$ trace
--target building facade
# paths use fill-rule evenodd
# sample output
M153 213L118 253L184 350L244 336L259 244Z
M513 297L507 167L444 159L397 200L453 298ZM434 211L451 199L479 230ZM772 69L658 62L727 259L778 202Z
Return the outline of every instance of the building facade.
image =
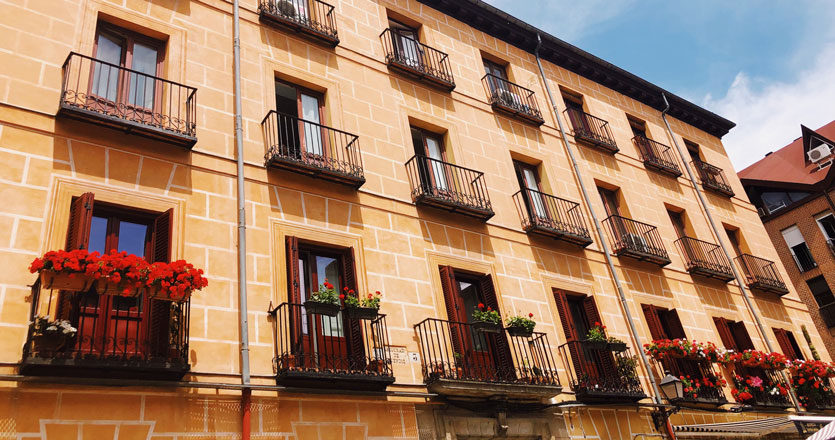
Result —
M731 372L706 361L681 358L645 363L640 346L653 340L687 339L765 351L778 335L800 335L803 325L823 358L830 359L805 304L782 280L788 276L731 166L720 139L734 124L671 94L665 128L663 90L570 45L537 30L481 2L354 0L327 4L316 0L242 1L240 13L242 128L245 191L248 352L242 350L237 259L236 154L232 3L224 0L162 1L57 0L49 2L13 1L3 6L0 87L0 219L2 232L0 294L0 437L5 438L81 438L470 439L647 438L658 434L652 415L664 401L654 385L667 373L717 383ZM99 294L100 282L62 291L26 270L35 257L58 249L129 252L149 262L187 261L204 270L210 285L186 301ZM768 406L792 413L790 396L760 396L745 412L736 412L730 385L688 391L671 423L678 426L759 419ZM332 310L310 301L330 284L338 292L383 292L380 311ZM480 324L472 315L482 305L506 317L533 315L534 332ZM30 324L40 317L70 321L76 335L50 347ZM743 271L768 266L768 276L747 277L751 307L734 281L733 263ZM241 386L241 358L250 359L252 384ZM605 335L621 340L594 344L586 340L605 326ZM798 336L794 357L812 357L809 345ZM697 196L700 191L721 232L716 235ZM721 251L720 242L740 255L731 263Z
M833 285L827 276L835 267L835 218L833 214L831 165L832 159L831 150L835 145L831 140L835 135L835 122L831 122L815 130L801 126L801 137L738 173L752 203L758 208L759 214L800 298L807 305L814 323L823 338L827 351L835 350L835 340L832 331L835 326L835 298L832 294Z

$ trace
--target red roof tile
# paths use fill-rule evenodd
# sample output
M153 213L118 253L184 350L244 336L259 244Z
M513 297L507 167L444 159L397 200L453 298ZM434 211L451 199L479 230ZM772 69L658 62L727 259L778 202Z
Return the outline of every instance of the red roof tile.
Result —
M830 167L823 168L819 170L816 164L806 164L805 155L802 136L786 146L776 151L757 162L738 172L739 179L813 185L825 179ZM829 139L835 139L835 120L814 131L820 135Z

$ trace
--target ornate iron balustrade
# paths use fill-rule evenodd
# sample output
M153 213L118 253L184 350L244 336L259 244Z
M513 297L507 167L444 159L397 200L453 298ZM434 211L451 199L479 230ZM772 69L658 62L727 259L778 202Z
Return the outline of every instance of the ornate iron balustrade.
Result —
M441 52L393 29L385 29L380 35L385 55L385 61L389 66L418 79L429 83L446 91L452 91L455 87L450 62L446 53Z
M664 266L670 263L670 260L659 233L657 227L617 215L613 215L602 221L606 230L614 253L618 256L622 255Z
M394 382L385 315L381 314L372 317L355 316L343 310L332 316L320 315L316 310L308 310L304 304L284 303L269 310L272 318L274 341L274 369L279 383L298 386L326 388L383 389Z
M567 108L564 113L569 121L572 129L571 133L577 140L584 141L609 153L613 154L619 151L617 145L607 121L573 108Z
M828 328L835 328L835 302L821 306L820 305L819 311L824 321Z
M316 177L359 188L365 181L358 136L313 122L307 121L291 115L270 111L262 122L267 151L265 155L266 165Z
M484 178L484 173L431 158L426 156L415 155L406 164L407 172L410 182L412 199L414 203L430 206L459 213L486 221L494 215Z
M514 194L513 198L522 223L522 228L527 233L535 233L570 242L584 247L593 242L588 230L579 204L571 201L533 190L525 189Z
M490 74L486 74L482 79L483 84L491 106L512 116L520 118L537 125L542 125L544 121L536 100L533 91L508 81L495 75Z
M675 242L684 260L686 269L692 274L696 274L710 278L715 278L726 282L731 281L734 277L733 271L728 260L719 245L685 236L679 239Z
M672 149L668 146L650 139L644 136L636 135L632 139L640 154L644 164L648 167L675 177L679 177L683 174L670 151Z
M725 177L723 170L720 168L702 161L693 161L691 163L694 167L699 175L699 177L704 188L728 197L733 197L735 194Z
M657 378L663 378L668 373L676 377L685 378L693 382L698 381L701 383L706 379L715 385L721 376L714 368L712 363L705 360L699 360L675 358L666 358L662 360L653 359L652 362L655 367L655 373ZM712 387L700 387L696 393L685 393L684 397L671 402L671 403L684 406L689 405L708 405L719 406L728 402L722 387L716 386Z
M196 89L141 72L73 52L65 60L62 69L63 75L59 114L135 133L181 146L191 148L196 142Z
M559 347L560 352L563 362L567 369L571 387L574 391L577 400L583 402L606 401L637 401L647 396L643 392L637 368L637 357L633 355L630 349L620 350L615 349L613 344L601 343L590 343L582 341L568 341Z
M774 262L748 254L743 254L735 258L735 260L745 276L747 286L752 289L783 295L790 292L781 277Z
M560 385L557 369L546 334L535 332L529 336L515 334L502 329L495 333L482 332L469 323L427 318L414 326L419 340L424 382L428 385L438 382L451 381L477 382L487 384L504 384L527 385L526 389L531 393L558 394ZM536 392L535 387L547 388Z
M258 11L261 19L291 30L332 47L338 45L339 41L334 10L334 6L319 0L260 0Z
M70 306L67 314L59 317L53 316L53 290L42 304L40 279L32 285L29 322L34 322L46 306L45 316L51 319L66 319L77 331L73 338L65 339L58 344L48 343L30 327L24 344L20 372L25 375L71 376L179 380L189 371L189 333L190 301L181 303L163 300L100 295L93 289L87 292L63 292L59 298Z
M743 381L749 377L761 378L763 390L757 389L759 387L749 386L753 398L749 401L744 402L755 406L766 407L788 408L792 406L792 401L788 394L783 394L779 392L769 392L769 388L778 385L787 390L789 389L789 385L784 381L780 372L773 370L766 370L759 368L749 368L736 365L734 368L734 375L740 377Z

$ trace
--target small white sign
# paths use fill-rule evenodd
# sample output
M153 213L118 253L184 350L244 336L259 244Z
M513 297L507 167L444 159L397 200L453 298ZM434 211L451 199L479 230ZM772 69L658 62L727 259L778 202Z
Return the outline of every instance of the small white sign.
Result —
M391 359L393 364L407 364L407 352L405 347L400 347L390 346Z
M415 352L409 352L409 358L412 364L413 363L420 363L420 357L419 353Z

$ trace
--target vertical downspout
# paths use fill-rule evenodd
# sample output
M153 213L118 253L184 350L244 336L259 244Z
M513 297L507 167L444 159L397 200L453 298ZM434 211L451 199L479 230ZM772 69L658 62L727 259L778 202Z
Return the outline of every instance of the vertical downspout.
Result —
M243 387L241 399L242 421L242 440L250 440L250 415L251 389L247 387L250 383L250 378L247 303L246 236L244 157L243 144L241 82L239 0L233 0L233 46L235 113L235 128L237 171L238 248L238 280L239 302L240 344L241 368L241 379Z
M641 340L636 328L618 275L611 256L609 247L601 225L595 213L572 148L567 139L567 135L560 117L558 108L547 80L539 55L541 39L537 33L537 45L534 52L540 73L560 131L564 145L568 153L581 190L582 195L591 215L599 241L602 246L604 255L618 292L620 301L633 339L638 345L637 349L648 374L649 380L653 389L654 399L657 404L662 404L659 389L655 381L650 364L643 350Z
M730 265L735 277L742 296L756 324L769 352L774 352L774 350L763 325L761 319L754 306L748 294L744 281L732 259L730 254L721 237L708 205L701 191L696 183L694 175L689 163L686 159L684 153L676 139L669 123L666 117L667 112L669 111L670 105L664 93L662 93L662 97L665 103L666 107L661 113L668 132L687 172L688 177L698 197L699 202L707 216L710 225L720 246ZM788 387L796 410L800 411L797 398L791 386ZM791 383L784 370L781 374L786 384L790 385Z

